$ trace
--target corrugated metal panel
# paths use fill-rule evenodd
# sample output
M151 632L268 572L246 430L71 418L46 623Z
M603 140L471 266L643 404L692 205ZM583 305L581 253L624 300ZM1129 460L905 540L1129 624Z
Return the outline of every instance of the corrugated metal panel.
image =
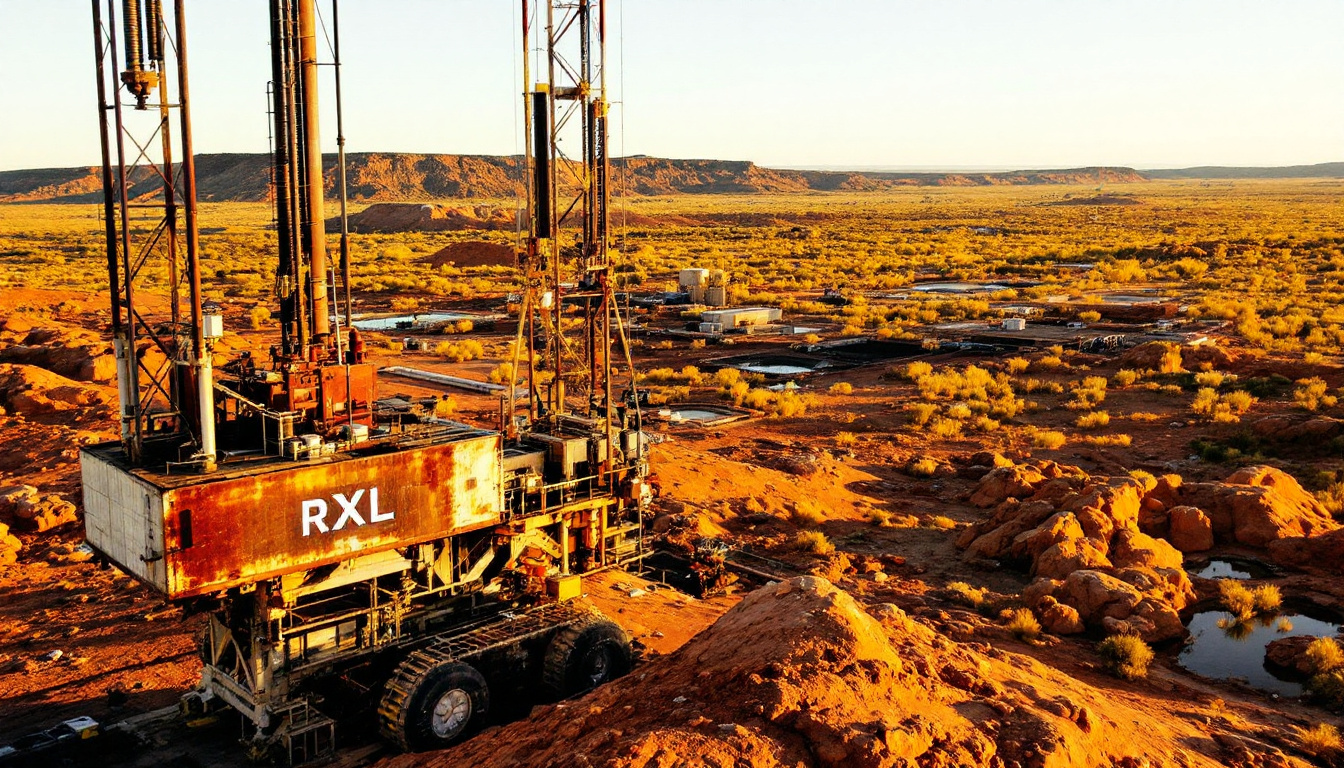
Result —
M126 572L163 591L167 591L166 572L162 556L164 551L162 522L164 503L159 490L99 456L82 451L81 462L85 515L86 538L90 545L108 557Z

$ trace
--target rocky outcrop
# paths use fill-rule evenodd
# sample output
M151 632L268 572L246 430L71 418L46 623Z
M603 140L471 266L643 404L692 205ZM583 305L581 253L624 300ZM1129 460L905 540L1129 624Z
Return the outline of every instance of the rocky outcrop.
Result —
M449 205L426 203L375 203L349 218L350 231L360 233L390 233L414 231L426 231L498 230L513 226L513 211L486 205Z
M1182 636L1185 631L1178 614L1195 594L1183 566L1183 553L1168 541L1140 530L1159 511L1164 529L1170 525L1169 501L1174 503L1180 478L1165 478L1147 486L1131 478L1088 477L1077 470L1024 466L990 471L976 492L982 502L1002 498L991 517L968 528L958 540L969 556L1013 562L1028 567L1036 579L1022 596L1048 632L1076 633L1090 627L1110 633L1134 633L1151 642ZM1190 513L1182 511L1177 515L1182 526Z
M1168 527L1168 539L1175 548L1186 553L1207 551L1214 546L1214 538L1211 520L1199 508L1188 506L1177 506L1167 511Z
M808 191L865 190L914 186L974 186L1074 184L1143 182L1145 176L1130 168L1086 168L985 173L912 173L769 169L747 161L634 157L611 158L612 172L623 180L617 193L626 195L791 193ZM347 155L349 195L355 200L435 200L449 198L514 198L523 192L518 156L504 156L367 152ZM266 201L270 156L258 154L198 154L196 160L199 195L202 201ZM94 202L102 192L97 167L0 171L0 202ZM136 197L155 194L157 177L147 165L130 168L128 186ZM324 184L329 195L335 192L337 180L336 154L323 154Z
M1117 533L1112 542L1110 552L1111 561L1118 568L1132 567L1174 569L1180 570L1183 566L1183 557L1180 551L1165 540L1151 537L1139 531L1127 529Z
M20 343L0 349L0 362L37 366L67 378L80 381L106 383L114 381L116 374L116 363L109 344L95 334L78 330L47 328L30 329Z
M1310 444L1319 444L1334 438L1344 431L1344 420L1326 416L1289 414L1275 414L1257 420L1251 424L1251 429L1260 437L1279 443Z
M1195 483L1182 485L1178 491L1181 505L1199 508L1210 520L1215 540L1255 547L1264 547L1273 541L1284 538L1317 536L1341 527L1317 500L1302 488L1292 476L1271 467L1258 466L1240 469L1222 483Z
M972 504L984 508L995 506L1009 499L1022 499L1034 493L1034 486L1047 478L1034 467L1019 465L995 468L981 480L970 500Z
M1272 641L1266 646L1265 655L1266 666L1274 667L1288 672L1306 676L1313 673L1313 666L1307 656L1307 648L1319 638L1312 636L1295 636Z
M1077 538L1062 541L1045 550L1036 560L1032 568L1032 575L1046 579L1063 578L1077 570L1107 568L1111 567L1112 563L1094 540L1086 538Z
M1196 597L1189 579L1184 570L1161 568L1122 568L1109 571L1088 569L1072 571L1065 579L1038 579L1023 592L1023 600L1042 616L1055 615L1057 604L1073 608L1079 618L1079 624L1073 626L1073 631L1082 631L1084 626L1098 628L1110 634L1136 634L1151 643L1180 637L1186 632L1178 613Z
M1082 633L1086 628L1077 609L1073 606L1061 603L1051 594L1041 595L1035 605L1035 612L1038 616L1043 629L1050 633L1058 635L1065 635Z
M18 414L30 419L45 419L82 408L107 404L115 401L115 389L94 384L87 384L70 379L39 366L0 363L0 406L9 412Z
M38 532L44 532L60 526L78 521L77 509L74 504L56 495L48 494L43 496L36 488L26 485L0 487L0 519L8 520L19 527Z
M1344 529L1339 529L1318 536L1310 537L1287 537L1270 542L1266 549L1270 558L1278 564L1292 567L1323 570L1337 576L1344 561Z
M8 524L0 523L0 566L12 565L17 561L18 555L22 548L22 543L18 538L11 534Z

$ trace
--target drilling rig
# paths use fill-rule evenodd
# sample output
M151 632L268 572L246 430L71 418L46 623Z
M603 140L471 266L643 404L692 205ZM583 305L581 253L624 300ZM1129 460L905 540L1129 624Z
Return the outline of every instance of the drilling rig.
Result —
M349 248L344 219L344 136L338 128L342 231L338 260L328 252L318 114L320 9L315 0L270 0L272 169L276 232L274 290L280 332L266 360L250 354L215 360L224 320L219 308L204 301L191 123L185 0L92 0L102 159L103 214L120 412L120 439L81 450L87 541L98 555L189 612L207 614L201 684L184 706L228 706L241 713L251 749L304 762L334 749L337 718L368 701L386 739L408 751L449 745L483 724L491 705L526 690L559 699L590 688L629 670L632 650L622 628L579 602L582 573L637 563L643 555L643 525L649 499L648 450L622 318L612 291L607 173L606 16L603 0L522 2L523 58L545 63L538 83L525 67L527 215L517 261L525 284L514 348L514 378L494 430L428 416L391 418L377 400L378 372L351 321ZM330 19L339 123L339 9L331 0ZM560 141L580 132L583 158L565 158Z

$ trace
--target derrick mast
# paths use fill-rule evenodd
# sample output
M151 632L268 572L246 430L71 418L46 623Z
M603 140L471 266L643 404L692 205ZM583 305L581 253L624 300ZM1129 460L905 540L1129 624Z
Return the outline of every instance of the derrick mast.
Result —
M528 181L527 233L519 261L526 281L518 340L528 342L529 418L544 421L569 414L615 421L621 398L614 390L614 353L626 351L624 332L611 276L610 190L609 186L606 6L605 0L545 0L539 4L523 0L522 24ZM579 147L581 156L567 155L565 147ZM633 394L633 375L626 394Z
M190 464L209 470L216 461L211 345L220 333L219 316L202 305L199 246L183 0L174 0L170 15L161 0L92 0L102 170L103 218L120 417L120 442L131 460Z

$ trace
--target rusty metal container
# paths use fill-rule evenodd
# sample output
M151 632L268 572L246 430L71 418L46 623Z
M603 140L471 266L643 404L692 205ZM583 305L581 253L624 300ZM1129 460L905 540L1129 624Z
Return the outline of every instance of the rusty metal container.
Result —
M387 451L364 443L357 452L341 452L300 461L272 458L239 468L224 467L211 474L167 474L129 466L118 442L86 447L81 453L87 539L94 549L171 600L207 594L269 578L337 563L355 556L404 547L498 524L502 518L501 439L497 432L467 428L429 445Z

